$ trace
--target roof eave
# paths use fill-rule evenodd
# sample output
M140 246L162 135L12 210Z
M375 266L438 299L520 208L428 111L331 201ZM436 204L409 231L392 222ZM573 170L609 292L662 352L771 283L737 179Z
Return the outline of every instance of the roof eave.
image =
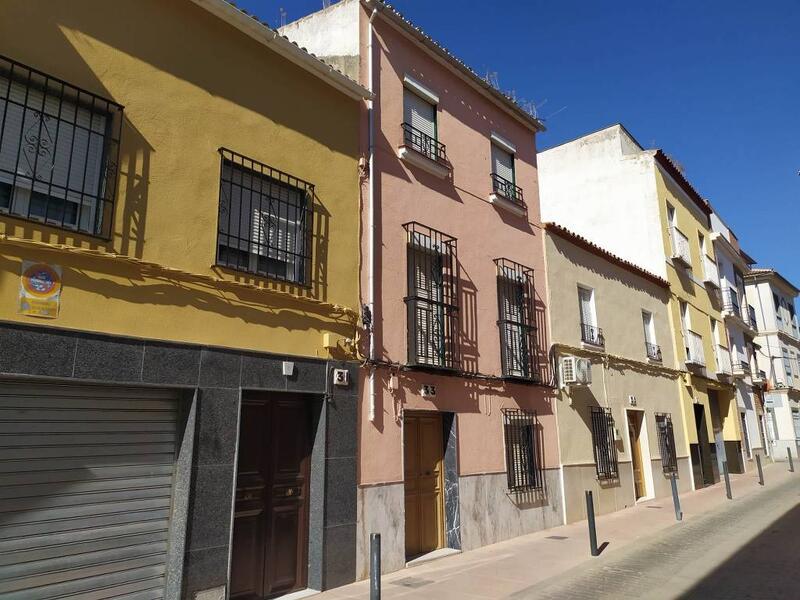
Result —
M537 132L545 132L546 128L542 121L528 113L491 85L483 80L463 63L436 43L428 36L424 34L401 16L394 8L379 0L361 0L368 9L375 9L391 23L428 49L443 62L449 66L465 80L488 95L494 102L510 113L525 125Z
M355 100L363 100L372 98L371 92L357 82L351 79L336 69L287 39L269 26L243 11L227 0L191 0L195 4L211 13L263 45Z

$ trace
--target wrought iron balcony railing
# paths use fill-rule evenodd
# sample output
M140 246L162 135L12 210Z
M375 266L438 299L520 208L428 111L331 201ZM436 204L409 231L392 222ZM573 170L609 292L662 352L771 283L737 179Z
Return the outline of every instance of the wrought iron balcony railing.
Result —
M662 352L660 346L649 342L645 342L647 357L651 360L662 362Z
M742 316L742 312L737 291L731 288L726 288L723 292L723 312L726 312L736 316Z
M583 342L589 344L601 347L604 347L605 343L602 329L598 327L584 323L581 323L581 338Z
M494 193L520 206L524 206L523 190L512 182L493 172L491 175L493 190Z
M402 123L404 145L414 150L429 159L445 167L449 167L446 152L446 146L434 138L415 128L408 123Z

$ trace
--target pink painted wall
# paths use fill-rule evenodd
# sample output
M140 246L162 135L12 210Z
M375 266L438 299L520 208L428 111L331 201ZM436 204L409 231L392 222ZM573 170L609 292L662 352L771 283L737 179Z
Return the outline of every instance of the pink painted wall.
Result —
M535 269L541 364L547 364L543 245L540 224L534 132L499 107L381 18L375 20L376 153L375 160L379 250L378 297L375 332L381 359L403 364L407 361L406 318L407 270L405 222L416 221L457 238L461 280L460 285L461 356L464 370L500 376L501 370L495 258L503 257ZM375 423L368 421L369 399L366 372L362 372L360 430L360 484L403 481L401 410L436 410L457 412L460 475L505 471L501 407L519 407L536 410L544 431L545 467L556 467L559 463L552 395L549 388L406 371L399 372L399 389L393 393L387 389L388 369L379 367ZM396 155L402 142L403 102L403 79L406 73L439 95L438 135L453 166L452 179L442 180L402 161ZM492 179L490 135L493 131L516 146L516 184L523 188L528 211L525 219L488 203ZM367 300L367 214L364 218L362 289ZM437 397L433 402L418 395L422 382L437 385ZM362 23L362 78L366 84L366 26Z

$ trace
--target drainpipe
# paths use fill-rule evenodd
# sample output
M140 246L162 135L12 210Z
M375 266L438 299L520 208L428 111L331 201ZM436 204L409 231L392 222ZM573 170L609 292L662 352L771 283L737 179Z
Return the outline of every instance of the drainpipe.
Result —
M372 316L372 331L370 336L369 357L372 362L376 359L375 329L379 320L375 306L376 302L376 254L375 249L376 239L375 204L374 157L375 153L374 142L374 98L373 65L373 21L378 11L375 7L369 17L367 50L368 58L368 88L371 94L368 104L369 185L368 192L369 235L368 242L369 261L368 276L368 303ZM376 417L376 387L375 374L376 369L373 363L370 370L369 379L369 409L368 418L370 422L374 422Z

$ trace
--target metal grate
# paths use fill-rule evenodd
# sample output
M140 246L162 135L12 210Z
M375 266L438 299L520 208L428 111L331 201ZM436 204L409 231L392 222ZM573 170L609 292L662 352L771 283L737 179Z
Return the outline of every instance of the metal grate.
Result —
M677 474L678 470L677 458L673 426L670 413L656 413L655 417L658 434L659 444L662 462L662 469L664 473L669 474L673 473Z
M615 429L613 416L610 408L592 407L591 411L592 433L594 454L597 476L599 480L618 479L618 460L615 442Z
M117 181L119 149L123 107L118 104L0 55L0 213L94 236L110 239Z
M522 188L516 185L512 182L493 172L491 175L493 190L495 193L523 207L525 206Z
M443 233L415 222L404 224L407 234L408 280L408 295L405 299L407 308L408 344L408 360L411 365L457 370L460 366L458 343L458 289L457 240Z
M404 145L418 152L431 160L449 168L449 164L447 158L445 145L429 135L407 123L403 123L402 126L403 131Z
M544 479L541 461L541 442L539 433L540 429L536 413L518 409L503 409L504 430L508 489L515 492L541 490L544 486Z
M534 308L535 289L534 270L504 258L499 258L494 261L497 268L499 327L500 335L502 370L503 376L538 381L539 377Z
M581 338L583 342L600 347L604 347L605 343L603 331L600 327L581 322Z
M649 342L645 342L647 357L652 360L657 361L662 361L662 352L660 346Z
M220 152L222 159L219 208L217 264L300 285L308 285L310 279L312 215L314 188L312 184L229 150L222 148Z

